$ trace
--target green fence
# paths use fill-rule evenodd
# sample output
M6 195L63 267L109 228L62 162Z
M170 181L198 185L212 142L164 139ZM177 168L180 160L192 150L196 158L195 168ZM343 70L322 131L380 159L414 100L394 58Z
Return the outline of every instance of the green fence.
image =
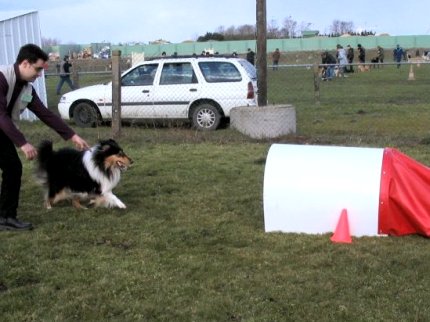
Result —
M320 37L289 39L269 39L267 42L267 51L270 52L278 48L283 52L293 52L312 51L331 50L335 49L337 44L345 46L350 45L356 49L357 44L362 44L365 49L373 49L379 46L388 49L393 48L398 44L406 49L430 49L430 35L422 35L420 36L360 36L338 37ZM239 54L245 54L248 48L256 49L256 40L245 40L243 41L222 41L192 42L172 44L131 45L92 44L78 45L61 45L47 48L43 48L49 52L54 51L59 52L61 57L65 54L70 54L74 51L78 52L86 48L91 48L95 52L99 49L101 45L108 46L113 50L120 50L123 57L128 57L135 53L145 53L145 57L152 57L161 56L161 52L166 52L168 56L176 53L179 55L186 55L199 54L203 51L211 50L220 54L227 55L235 52Z
M335 49L337 44L342 44L345 48L348 44L355 48L360 43L365 49L371 49L380 46L388 49L393 48L398 44L405 49L426 48L430 48L430 35L425 35L421 36L360 36L338 37L320 37L308 38L286 39L272 39L267 41L267 52L273 51L277 48L284 52L317 51ZM131 52L144 52L146 57L160 56L163 51L170 55L176 52L179 55L186 55L199 54L205 50L212 50L221 54L230 54L234 52L241 54L246 53L248 48L256 49L256 41L252 40L244 41L220 41L198 42L174 44L143 45L135 46L112 46L112 49L121 50L123 56L131 56Z

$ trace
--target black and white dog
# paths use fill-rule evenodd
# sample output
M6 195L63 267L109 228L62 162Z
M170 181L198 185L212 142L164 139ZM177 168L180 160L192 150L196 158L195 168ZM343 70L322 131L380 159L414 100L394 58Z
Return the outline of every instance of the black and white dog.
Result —
M38 148L38 166L36 171L36 175L42 185L45 189L45 196L44 201L46 209L51 209L54 204L62 200L71 199L74 207L79 208L83 207L80 202L84 200L89 200L89 204L98 207L111 207L126 208L125 204L111 192L120 181L121 172L126 170L134 162L123 151L116 141L109 139L100 142L89 150L85 151L80 151L70 148L63 148L57 151L53 151L53 146L51 141L43 141Z

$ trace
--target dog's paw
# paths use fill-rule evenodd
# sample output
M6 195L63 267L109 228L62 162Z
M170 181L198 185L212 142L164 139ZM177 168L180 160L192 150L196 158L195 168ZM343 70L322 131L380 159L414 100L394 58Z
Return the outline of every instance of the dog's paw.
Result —
M127 208L125 204L120 201L119 202L118 206L117 204L118 208L122 209L126 209Z
M113 205L111 206L116 207L122 209L126 209L126 205L119 199L116 196L114 200L113 201Z
M107 207L112 207L112 208L116 207L122 209L126 209L126 205L116 196L112 193L110 192L105 194L106 201Z
M45 209L46 208L48 210L52 209L52 206L50 202L48 201L44 201L43 205Z

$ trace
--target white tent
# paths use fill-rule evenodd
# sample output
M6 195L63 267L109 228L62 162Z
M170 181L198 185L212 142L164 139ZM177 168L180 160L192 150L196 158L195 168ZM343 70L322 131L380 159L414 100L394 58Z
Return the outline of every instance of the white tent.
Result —
M14 63L20 47L28 43L32 43L41 46L41 36L39 16L37 11L31 10L26 11L6 11L0 12L0 65L10 64ZM44 74L33 83L35 89L45 106L47 105L47 98ZM27 109L21 115L21 119L31 120L35 120L36 116Z

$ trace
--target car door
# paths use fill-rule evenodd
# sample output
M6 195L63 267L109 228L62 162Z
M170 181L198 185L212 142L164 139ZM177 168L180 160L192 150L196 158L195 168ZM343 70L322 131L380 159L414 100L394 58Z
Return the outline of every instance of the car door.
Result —
M199 84L193 67L190 61L182 62L175 62L165 61L162 66L158 86L157 86L153 96L155 118L188 118L188 109L190 102L194 101L200 94L199 91Z
M154 86L154 81L157 71L158 66L157 62L152 64L146 64L140 65L133 69L122 77L121 82L121 117L125 119L128 118L154 118L153 100Z

